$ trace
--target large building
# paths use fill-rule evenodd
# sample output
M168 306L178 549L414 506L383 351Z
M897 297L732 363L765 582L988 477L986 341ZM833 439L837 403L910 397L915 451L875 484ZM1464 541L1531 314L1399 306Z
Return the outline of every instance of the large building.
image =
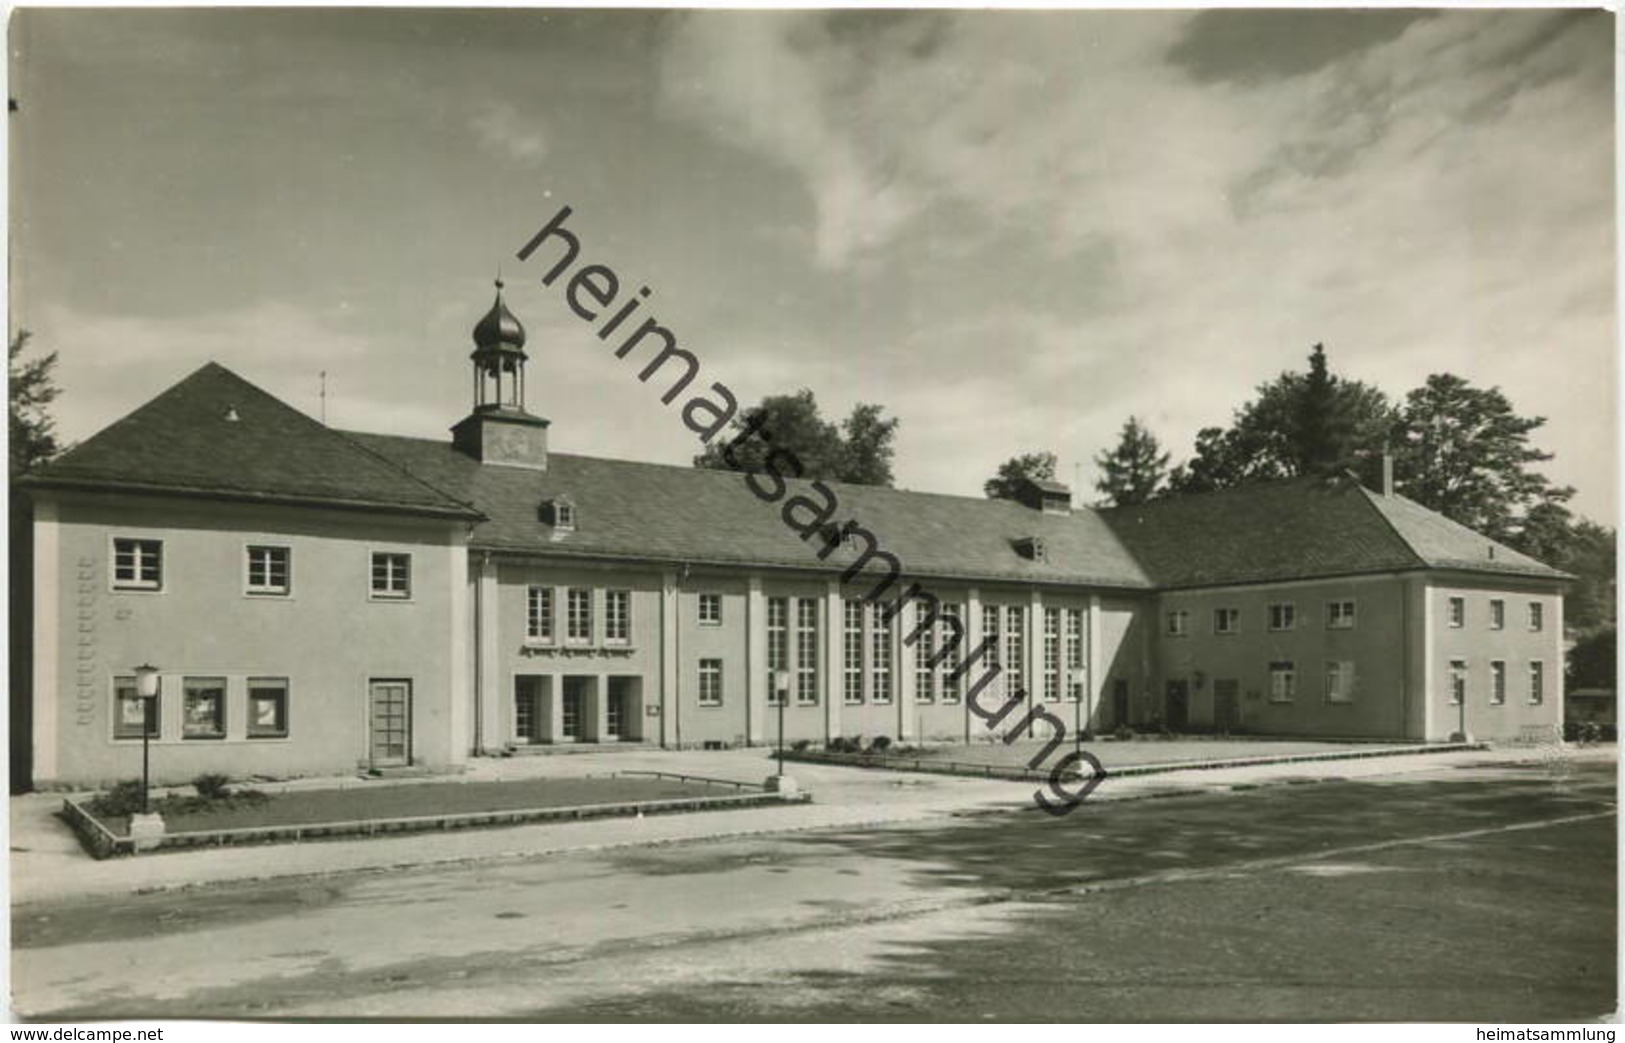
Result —
M995 730L1121 727L1434 741L1456 734L1504 740L1562 724L1562 574L1391 493L1353 480L1295 481L1103 511L1072 506L1065 486L1034 482L1019 501L992 501L552 453L547 421L526 411L524 331L499 292L475 331L473 411L442 441L331 430L214 363L205 366L27 480L33 511L32 775L37 784L84 785L136 774L144 722L132 668L156 663L162 683L151 730L157 777L181 781L203 771L279 776L373 768L453 769L468 758L546 743L635 743L674 747L750 744L789 739L847 736L967 740L987 735L987 712L1023 693Z

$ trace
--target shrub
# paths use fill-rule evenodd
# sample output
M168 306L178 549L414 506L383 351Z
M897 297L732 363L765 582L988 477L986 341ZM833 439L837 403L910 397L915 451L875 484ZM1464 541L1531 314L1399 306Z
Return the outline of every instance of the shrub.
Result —
M231 795L228 788L229 776L223 773L213 772L207 772L198 775L192 780L192 784L198 796L205 800L221 800Z
M1136 736L1135 730L1127 724L1121 724L1117 728L1114 734L1115 738L1119 741L1132 741Z
M869 745L870 752L879 753L884 753L891 745L891 739L887 736L881 735L874 738Z
M88 810L99 817L114 817L138 814L143 811L143 800L142 785L139 780L126 780L117 783L106 792L95 797L87 803Z
M810 747L811 741L807 739L803 738L794 741L791 745L792 751L798 753L804 752Z

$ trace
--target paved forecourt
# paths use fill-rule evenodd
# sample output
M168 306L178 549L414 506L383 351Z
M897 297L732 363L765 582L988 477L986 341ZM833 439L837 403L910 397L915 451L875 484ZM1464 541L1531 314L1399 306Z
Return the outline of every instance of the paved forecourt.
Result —
M94 862L56 815L62 795L33 794L11 799L11 883L12 904L279 877L387 869L468 861L515 859L633 845L690 842L788 831L877 826L956 814L1031 810L1034 783L799 764L786 766L814 802L694 814L588 821L377 838L196 850ZM1224 768L1107 779L1074 814L1085 814L1087 804L1321 779L1395 776L1500 763L1511 759L1555 761L1551 750L1523 748ZM773 761L761 748L726 751L634 750L478 761L462 778L473 781L580 777L635 770L656 770L758 783L773 770ZM414 781L382 782L346 777L302 780L263 788L412 785ZM1562 753L1564 758L1614 759L1612 746Z

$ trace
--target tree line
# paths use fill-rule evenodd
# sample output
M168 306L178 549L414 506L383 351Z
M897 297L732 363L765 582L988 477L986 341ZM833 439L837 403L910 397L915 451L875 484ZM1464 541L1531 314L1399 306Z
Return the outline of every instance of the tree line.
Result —
M1571 512L1572 487L1556 484L1539 467L1553 457L1531 441L1546 418L1521 415L1500 388L1482 388L1455 374L1437 372L1396 401L1373 385L1334 374L1323 345L1316 344L1302 372L1287 371L1256 386L1253 397L1234 410L1229 424L1199 430L1191 454L1176 465L1153 432L1137 416L1126 419L1115 444L1094 454L1100 507L1131 506L1173 495L1204 493L1267 481L1352 473L1372 488L1380 487L1385 455L1391 467L1395 493L1579 578L1566 599L1566 623L1578 643L1570 664L1590 664L1570 682L1613 686L1615 531ZM900 421L875 403L859 403L839 425L823 418L811 389L769 396L734 419L740 431L758 419L773 432L775 446L789 446L808 464L806 478L892 486L894 441ZM983 485L989 498L1013 498L1025 479L1055 480L1058 456L1047 448L1006 459ZM727 468L714 444L693 459L697 467Z

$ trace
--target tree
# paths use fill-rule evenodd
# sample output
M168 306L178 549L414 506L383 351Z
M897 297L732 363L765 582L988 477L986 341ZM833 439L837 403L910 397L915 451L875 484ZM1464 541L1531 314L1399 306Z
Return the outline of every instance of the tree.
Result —
M1330 374L1323 346L1317 344L1309 359L1308 373L1284 372L1273 381L1257 386L1257 397L1236 410L1230 428L1207 427L1198 433L1194 457L1174 469L1169 478L1170 490L1182 493L1204 492L1254 482L1366 469L1385 445L1395 416L1385 394L1363 382L1341 379Z
M1551 551L1554 535L1566 525L1568 513L1563 505L1573 494L1573 488L1555 486L1531 466L1553 457L1529 444L1529 435L1545 423L1544 417L1520 417L1499 388L1479 389L1453 374L1435 374L1405 397L1393 432L1396 488L1410 499L1480 533L1540 556Z
M1576 642L1568 654L1566 664L1566 685L1569 690L1580 688L1599 688L1614 689L1617 684L1617 632L1613 626L1602 628Z
M842 451L841 480L859 484L891 487L893 483L892 462L894 437L900 422L897 418L883 419L881 405L861 403L856 405L842 425L843 444Z
M9 476L13 479L32 470L56 455L60 448L54 434L54 421L47 408L61 393L54 383L54 371L58 358L57 352L25 362L21 357L31 336L29 330L20 330L10 341L8 355L9 418Z
M1123 506L1143 503L1154 498L1163 490L1167 477L1168 453L1162 451L1157 439L1132 416L1123 425L1119 443L1113 450L1096 455L1094 461L1103 474L1095 484L1096 489L1105 495L1102 506Z
M746 472L762 472L768 454L778 448L794 453L802 468L801 478L890 486L892 482L893 439L900 421L882 418L883 406L859 403L839 427L823 418L812 390L804 388L792 394L769 396L736 416L731 426L738 435L753 430L763 433L737 441L727 436L715 438L693 461L695 467Z
M1054 481L1057 459L1053 452L1043 451L1013 457L1000 465L994 477L984 483L984 494L992 499L1015 499L1025 480Z

